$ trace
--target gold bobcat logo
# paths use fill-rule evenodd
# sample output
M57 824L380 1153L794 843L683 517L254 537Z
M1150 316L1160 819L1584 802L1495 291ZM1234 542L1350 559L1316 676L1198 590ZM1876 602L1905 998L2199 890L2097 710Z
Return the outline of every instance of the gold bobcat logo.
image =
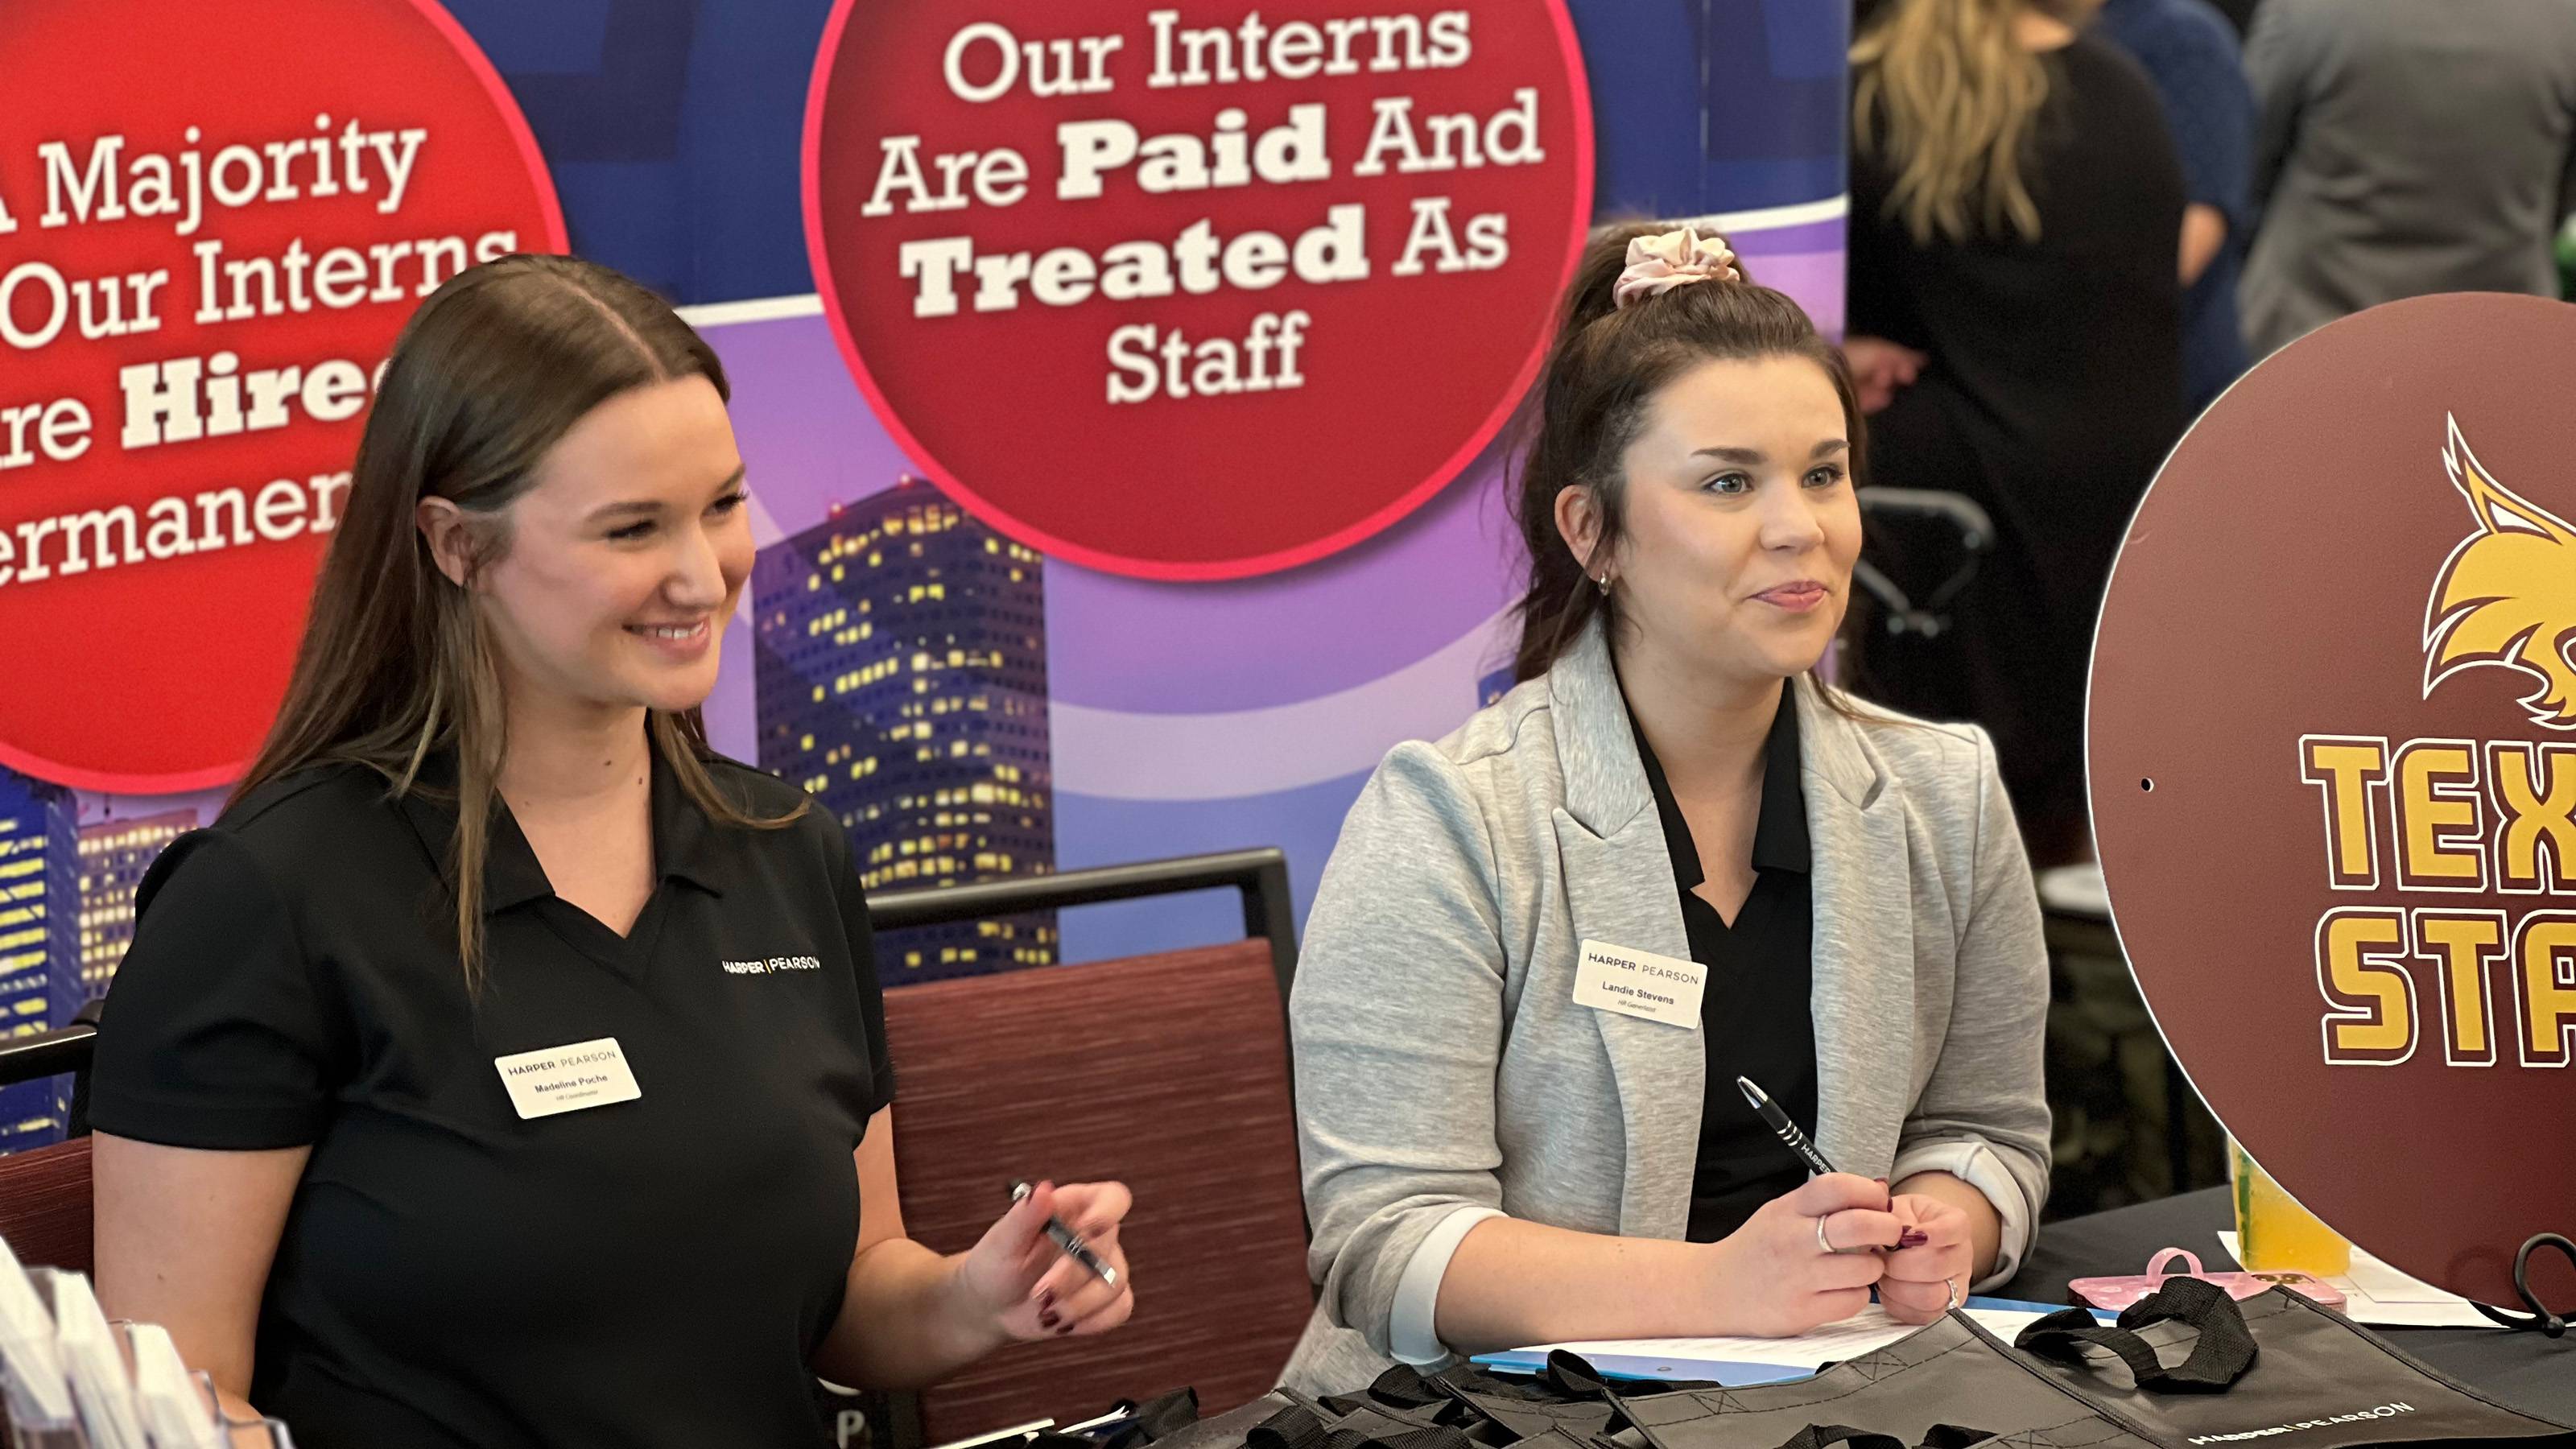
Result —
M2441 568L2428 601L2423 644L2427 652L2425 695L2460 669L2496 664L2519 669L2543 686L2521 700L2535 722L2550 729L2576 729L2576 668L2567 651L2576 640L2576 527L2503 487L2478 462L2452 417L2443 458L2451 480L2467 500L2479 527L2457 546Z

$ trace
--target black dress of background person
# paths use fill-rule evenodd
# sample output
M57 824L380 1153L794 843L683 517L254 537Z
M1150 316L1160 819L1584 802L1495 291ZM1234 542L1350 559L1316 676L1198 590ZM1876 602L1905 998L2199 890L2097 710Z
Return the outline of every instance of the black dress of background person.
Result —
M1864 619L1856 632L1861 690L1920 716L1973 719L1989 728L2037 863L2061 863L2086 851L2081 725L2092 628L2110 566L2134 506L2182 429L2177 249L2185 192L2155 91L2134 62L2068 23L2084 17L1975 0L1913 0L1879 8L1855 50L1856 95L1884 100L1858 112L1850 187L1849 334L1865 403L1892 396L1870 420L1875 483L1964 493L1990 511L2001 535L1977 579L1951 610L1955 628L1942 640L1888 639ZM2016 214L1988 183L1959 189L1955 227L1911 227L1899 179L1914 148L1963 146L1955 128L1890 126L1908 80L1947 63L1991 118L2028 112L2015 153L2028 204ZM1873 557L1918 598L1945 577L1958 557L1955 539L1873 522ZM2045 89L2034 101L2013 70L2032 65ZM1981 156L1953 176L1992 177Z

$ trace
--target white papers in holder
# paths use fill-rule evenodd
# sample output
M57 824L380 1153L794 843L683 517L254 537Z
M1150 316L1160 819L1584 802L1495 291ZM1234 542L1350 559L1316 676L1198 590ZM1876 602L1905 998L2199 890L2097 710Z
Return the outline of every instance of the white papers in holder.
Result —
M129 1324L125 1331L134 1367L135 1396L142 1422L153 1449L226 1449L224 1438L168 1332L156 1324Z
M55 1326L45 1298L4 1242L0 1242L0 1371L5 1373L9 1415L14 1426L24 1430L48 1429L69 1430L74 1426L74 1409L68 1382L55 1342Z
M132 1389L116 1339L85 1278L73 1273L53 1274L56 1341L91 1449L147 1449Z

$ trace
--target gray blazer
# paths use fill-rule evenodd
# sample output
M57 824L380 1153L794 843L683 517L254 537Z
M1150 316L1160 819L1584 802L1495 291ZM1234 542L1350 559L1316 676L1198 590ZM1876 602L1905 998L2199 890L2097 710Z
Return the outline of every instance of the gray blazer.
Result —
M2239 283L2243 322L2257 358L2344 314L2396 299L2455 290L2558 294L2552 238L2576 202L2576 0L2264 0L2248 38L2244 60L2260 107L2253 190L2263 214Z
M1387 755L1348 817L1311 911L1291 1006L1305 1190L1321 1304L1284 1377L1305 1392L1350 1392L1391 1364L1398 1289L1428 1239L1432 1284L1464 1230L1438 1231L1453 1214L1476 1209L1596 1233L1679 1239L1685 1231L1707 1066L1700 1033L1575 1005L1570 996L1583 939L1688 958L1678 887L1604 641L1597 629L1544 677L1523 684L1438 744L1406 742ZM1814 921L1812 1011L1819 1070L1818 1146L1842 1170L1870 1177L1945 1166L1981 1186L2006 1221L2002 1277L2026 1250L2046 1192L2050 1119L2041 1088L2047 973L2034 885L1987 736L1976 727L1850 721L1798 683Z

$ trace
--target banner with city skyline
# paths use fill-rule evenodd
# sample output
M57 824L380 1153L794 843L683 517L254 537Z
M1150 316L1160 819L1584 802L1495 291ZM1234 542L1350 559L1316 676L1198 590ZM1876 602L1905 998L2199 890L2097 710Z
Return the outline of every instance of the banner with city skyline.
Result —
M1018 356L979 356L977 426L924 422L883 342L837 315L813 268L805 169L809 111L837 25L833 0L598 0L534 7L493 0L366 0L436 16L503 87L542 166L524 221L461 210L450 227L546 232L545 204L558 201L565 246L638 276L677 301L726 364L760 549L705 716L715 747L802 786L845 826L870 891L926 887L1258 845L1285 849L1301 917L1351 799L1392 743L1447 733L1508 683L1509 611L1523 565L1502 494L1508 443L1457 410L1461 456L1358 527L1319 517L1310 549L1283 532L1211 549L1207 568L1121 562L1121 539L1144 557L1153 509L1123 522L1115 509L1174 485L1258 495L1283 458L1316 449L1360 459L1435 421L1398 395L1313 425L1296 419L1134 454L1135 494L1082 480ZM1838 332L1842 304L1844 12L1791 0L1562 0L1588 81L1589 195L1581 215L1714 218L1761 280L1789 291ZM0 734L0 1032L43 1031L103 991L133 930L133 890L163 846L222 813L221 770L178 757L130 779L186 780L175 792L55 760L79 749L82 718L110 719L151 748L194 689L186 653L127 656L114 635L81 634L75 674L0 648L0 695L41 692L72 721L46 749L14 751L9 719ZM889 936L879 957L888 982L1089 960L1222 938L1241 928L1233 903L1212 896L1095 908ZM0 242L0 277L47 252L39 146L96 135L19 118L0 125ZM59 1136L69 1089L60 1081L0 1089L0 1150ZM0 414L92 383L15 357L15 335ZM346 469L354 419L298 434L312 454L262 469ZM1403 305L1406 331L1471 326L1426 280ZM34 496L0 456L0 536L24 542ZM43 30L0 21L0 64L43 68ZM1107 499L1096 514L1047 514L1049 473ZM238 536L257 544L288 505L257 490ZM1029 477L994 479L975 426L995 431ZM270 553L306 583L320 541L297 538ZM440 131L421 152L418 207L433 204ZM1546 7L1498 4L1461 11L1500 36L1510 15ZM37 288L9 293L14 333L35 326ZM119 692L145 667L168 689L146 706ZM327 475L294 505L327 521ZM1226 231L1233 192L1197 202ZM1325 319L1356 334L1376 302ZM87 629L68 614L12 628Z

